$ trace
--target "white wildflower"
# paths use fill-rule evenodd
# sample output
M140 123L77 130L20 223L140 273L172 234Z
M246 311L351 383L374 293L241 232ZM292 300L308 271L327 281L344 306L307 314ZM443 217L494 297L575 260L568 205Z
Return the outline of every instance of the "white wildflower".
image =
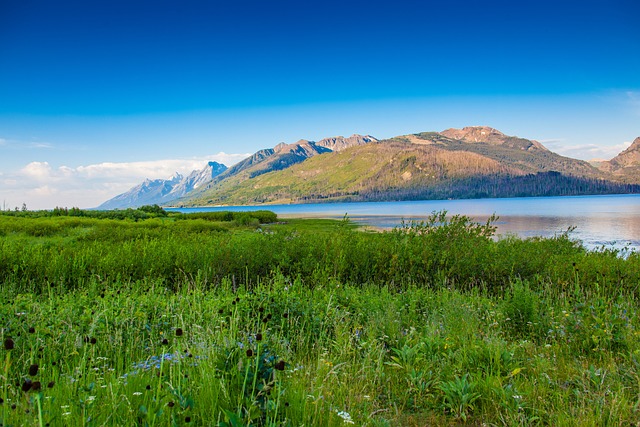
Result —
M337 414L339 417L343 419L344 423L349 424L355 424L351 417L349 413L345 411L338 411Z

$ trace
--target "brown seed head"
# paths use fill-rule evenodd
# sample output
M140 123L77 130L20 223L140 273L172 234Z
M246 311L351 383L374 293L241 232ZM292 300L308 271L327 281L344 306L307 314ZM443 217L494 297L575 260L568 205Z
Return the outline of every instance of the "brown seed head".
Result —
M29 370L28 372L30 376L34 376L37 375L39 368L38 364L32 364L31 366L30 364Z
M4 340L4 346L5 350L13 350L15 345L15 344L13 340L14 339L8 338Z

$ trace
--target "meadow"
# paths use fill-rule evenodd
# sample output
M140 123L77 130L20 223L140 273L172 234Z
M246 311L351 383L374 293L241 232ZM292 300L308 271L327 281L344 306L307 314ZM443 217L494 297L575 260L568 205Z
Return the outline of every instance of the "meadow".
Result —
M0 217L1 346L0 351L0 419L3 426L273 426L577 425L596 426L638 425L640 418L640 323L637 313L640 278L640 255L603 249L589 252L568 231L551 238L495 238L492 220L478 225L466 217L436 212L422 222L410 222L388 232L363 232L348 220L279 220L272 212L169 214L154 206L135 210L104 212L58 209L51 212L1 212Z

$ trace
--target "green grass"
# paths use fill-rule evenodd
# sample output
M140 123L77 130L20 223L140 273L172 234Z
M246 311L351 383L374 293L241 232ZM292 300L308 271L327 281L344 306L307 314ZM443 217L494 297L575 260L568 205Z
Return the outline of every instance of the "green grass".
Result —
M372 426L481 425L633 425L640 416L640 322L636 314L639 261L636 253L622 259L616 251L588 252L566 235L551 239L493 241L491 224L475 225L463 217L447 218L441 213L420 224L414 223L390 233L361 233L347 221L294 220L270 224L153 218L135 221L88 218L37 218L0 216L1 338L0 416L3 425L98 426L102 425L177 426L340 426L348 424Z

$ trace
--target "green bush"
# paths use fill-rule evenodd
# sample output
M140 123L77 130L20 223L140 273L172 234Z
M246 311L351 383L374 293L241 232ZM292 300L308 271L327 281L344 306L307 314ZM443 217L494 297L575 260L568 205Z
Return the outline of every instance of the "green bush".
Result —
M516 338L521 338L526 339L535 338L544 327L540 314L540 304L538 294L529 288L529 283L516 279L511 283L511 287L507 291L504 300L502 309L505 317L505 321L506 329Z

